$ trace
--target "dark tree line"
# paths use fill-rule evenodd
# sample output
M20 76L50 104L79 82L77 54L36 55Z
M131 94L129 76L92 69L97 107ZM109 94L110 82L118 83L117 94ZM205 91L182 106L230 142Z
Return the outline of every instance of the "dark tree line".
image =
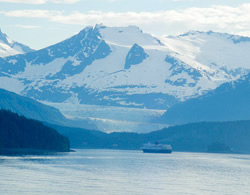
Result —
M28 148L33 149L63 152L65 151L69 151L70 145L68 138L60 134L52 128L46 126L42 123L36 120L28 119L24 117L9 111L4 110L0 110L0 148L9 149L13 149Z

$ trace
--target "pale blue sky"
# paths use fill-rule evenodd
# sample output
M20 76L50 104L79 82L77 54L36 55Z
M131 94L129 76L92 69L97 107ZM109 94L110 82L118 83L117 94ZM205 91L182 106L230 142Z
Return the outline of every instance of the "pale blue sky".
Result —
M118 26L137 25L145 32L157 35L174 35L184 33L190 30L197 30L206 31L211 30L221 32L225 32L250 36L250 1L238 0L143 0L0 0L0 28L11 38L36 49L42 48L63 40L75 34L85 27L99 23L109 26Z

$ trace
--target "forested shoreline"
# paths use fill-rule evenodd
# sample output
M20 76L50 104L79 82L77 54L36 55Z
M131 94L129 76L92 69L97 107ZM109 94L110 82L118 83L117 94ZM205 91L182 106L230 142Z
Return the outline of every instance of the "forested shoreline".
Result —
M51 152L66 152L70 151L70 143L68 138L62 135L52 128L46 126L41 122L32 119L28 119L23 116L19 116L19 115L10 111L4 110L0 110L0 153L41 153L46 152L44 153Z

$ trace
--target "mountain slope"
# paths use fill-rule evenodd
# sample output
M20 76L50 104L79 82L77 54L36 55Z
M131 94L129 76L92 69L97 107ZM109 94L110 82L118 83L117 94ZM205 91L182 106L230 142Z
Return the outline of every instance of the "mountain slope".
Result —
M15 93L0 89L0 109L10 110L11 111L19 114L28 118L38 120L44 122L55 124L72 126L77 127L81 126L87 128L94 129L95 127L94 125L85 120L79 121L66 119L60 112L60 111L53 107L45 105L32 99L15 94Z
M15 94L15 93L0 89L0 108L2 109L9 110L13 112L17 113L26 117L42 121L48 121L46 122L56 123L61 122L65 119L63 115L58 110L54 108L35 101L31 99Z
M159 109L167 109L177 103L203 94L216 88L223 83L237 79L250 71L249 65L250 57L247 52L250 48L250 39L231 35L211 32L206 33L200 32L190 32L181 36L157 38L143 32L136 26L122 27L106 27L99 24L94 27L87 27L76 35L64 41L41 50L21 55L0 58L0 87L46 102L122 106Z
M29 52L33 51L35 51L30 48L29 47L22 44L14 41L9 38L6 34L2 33L1 28L0 30L0 57L4 57L12 55L20 54Z
M203 96L197 98L191 99L185 102L176 105L169 109L161 118L159 122L161 122L173 125L174 124L181 124L193 122L206 121L222 121L245 120L250 120L250 73L248 75L240 79L233 82L223 84L215 90Z
M250 136L250 121L249 120L245 121L219 122L207 122L193 123L184 125L180 125L167 128L160 131L152 132L146 136L152 140L160 140L164 143L169 143L173 146L174 150L181 151L187 151L204 152L208 151L209 147L215 144L224 145L230 148L234 152L246 153L250 153L249 146L250 142L248 141Z

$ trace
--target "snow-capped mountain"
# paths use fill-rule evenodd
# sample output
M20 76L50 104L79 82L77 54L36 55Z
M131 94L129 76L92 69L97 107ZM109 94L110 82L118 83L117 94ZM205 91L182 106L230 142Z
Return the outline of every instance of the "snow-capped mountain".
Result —
M21 54L33 51L32 49L27 46L24 45L20 43L14 41L9 38L6 34L2 33L1 28L0 31L0 57L4 57L12 55Z
M248 52L250 48L250 38L211 32L190 32L186 34L174 37L156 37L142 32L139 28L134 26L124 27L106 27L101 24L94 27L87 27L78 34L64 41L46 48L26 54L0 58L0 87L10 90L41 101L48 102L82 104L91 104L155 108L167 108L181 101L198 96L216 88L223 83L236 79L250 71L250 56Z

